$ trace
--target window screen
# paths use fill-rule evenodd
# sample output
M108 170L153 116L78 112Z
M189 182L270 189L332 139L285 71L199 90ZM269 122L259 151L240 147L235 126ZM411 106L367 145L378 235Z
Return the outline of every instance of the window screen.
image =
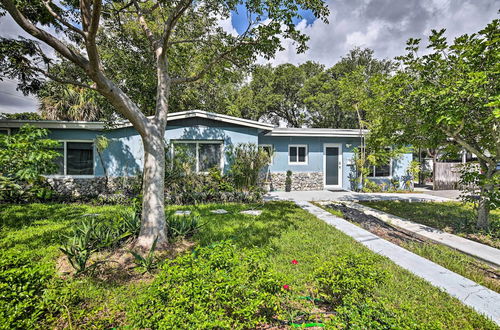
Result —
M199 151L198 149L199 157L199 172L206 172L210 169L215 167L219 168L220 166L221 155L220 144L212 144L204 143L199 145Z
M66 175L93 175L93 143L89 142L67 142L66 145Z

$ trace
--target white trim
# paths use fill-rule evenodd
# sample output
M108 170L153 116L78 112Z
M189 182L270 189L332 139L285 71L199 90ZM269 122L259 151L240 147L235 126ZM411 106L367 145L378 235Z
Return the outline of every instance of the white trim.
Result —
M310 136L323 137L360 137L360 129L335 129L313 128L281 128L277 127L279 128L274 128L269 132L263 135L268 136L302 136L306 137ZM368 130L363 130L362 133L364 135L368 134Z
M186 143L192 144L196 144L195 152L197 153L195 155L196 159L196 163L195 167L196 173L204 174L208 174L208 172L199 172L199 144L218 144L221 146L220 150L221 154L219 167L222 172L224 165L225 159L224 154L225 150L224 141L222 140L190 140L174 139L170 140L171 150L171 158L173 159L175 156L173 144L178 144Z
M1 129L0 127L0 131L5 131L7 132L7 136L10 136L11 134L11 130L10 128L6 128L2 127Z
M226 122L238 125L251 127L260 129L269 130L273 129L275 126L271 124L264 123L252 120L241 118L220 114L199 110L188 110L190 111L177 112L168 114L167 119L168 121L172 120L176 120L190 118L194 117L210 119L218 121Z
M59 174L45 175L45 177L52 178L93 178L97 176L95 175L96 169L95 170L96 163L96 151L95 140L69 140L65 139L56 141L63 143L63 170L64 174ZM67 142L73 142L77 143L81 142L86 143L92 143L92 174L79 175L71 174L67 174Z
M271 149L272 155L269 163L268 164L268 165L272 165L274 161L274 148L273 144L259 144L258 147L269 147Z
M342 144L340 143L324 143L323 146L323 185L325 189L337 189L342 188L343 180L343 157ZM338 165L339 169L338 174L338 185L327 185L326 182L326 148L329 147L337 147L339 152L338 157Z
M289 144L288 147L288 151L287 155L288 159L288 165L308 165L308 145L306 144ZM297 161L295 162L291 162L290 159L290 148L292 147L296 147L297 149ZM298 148L300 148L301 147L305 147L305 162L299 162L299 153Z

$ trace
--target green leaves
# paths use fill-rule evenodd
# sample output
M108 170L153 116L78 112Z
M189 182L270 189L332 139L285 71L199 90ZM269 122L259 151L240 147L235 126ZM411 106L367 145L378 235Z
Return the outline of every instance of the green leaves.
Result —
M56 169L54 159L60 155L54 149L59 146L59 142L46 138L49 130L41 129L28 125L23 125L16 134L8 135L0 135L0 175L12 178L17 181L32 183L38 180L42 174L52 174Z

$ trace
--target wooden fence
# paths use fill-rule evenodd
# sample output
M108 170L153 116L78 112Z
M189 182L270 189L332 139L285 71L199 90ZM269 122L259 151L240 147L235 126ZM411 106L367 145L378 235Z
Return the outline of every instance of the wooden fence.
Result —
M460 166L464 164L458 162L434 162L434 167L433 190L446 190L457 189L459 188L460 172Z

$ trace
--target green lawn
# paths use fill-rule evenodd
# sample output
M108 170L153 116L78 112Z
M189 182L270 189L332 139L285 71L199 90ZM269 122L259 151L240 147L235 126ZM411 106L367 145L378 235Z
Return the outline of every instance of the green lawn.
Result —
M434 262L473 281L489 288L494 291L500 293L500 280L498 277L498 271L483 262L449 247L429 241L425 242L414 242L392 241L397 244L408 250ZM345 218L341 211L332 208L325 205L316 204L337 217ZM364 228L368 230L369 228Z
M470 204L465 205L461 203L457 202L434 203L430 202L417 202L383 201L378 201L374 202L362 202L361 204L422 224L486 244L500 249L500 209L491 211L490 216L490 229L487 231L480 231L475 227L476 219L476 215Z
M28 313L22 316L38 320L31 325L36 327L105 328L133 326L132 321L137 301L146 301L152 279L146 275L145 280L123 281L115 277L106 281L89 276L60 278L54 271L62 234L67 233L73 224L81 221L82 215L92 213L106 213L111 215L124 206L95 207L82 205L53 205L32 204L20 206L0 205L0 220L1 224L0 249L3 259L15 256L30 258L30 267L41 266L47 269L57 285L49 286L49 290L57 290L58 295L49 301L56 307L44 309L45 314L32 316ZM240 249L265 251L270 271L278 275L281 282L290 286L291 292L285 299L289 300L295 297L314 295L317 291L313 274L317 269L336 257L354 254L365 256L373 256L372 252L350 238L291 203L274 202L257 205L210 205L170 208L192 210L205 224L193 238L198 246L210 246L222 240L230 240ZM374 257L376 270L387 271L389 280L375 287L374 298L381 302L386 309L404 317L420 328L445 329L455 328L468 329L496 329L495 325L448 295L382 257ZM263 215L256 217L238 213L250 207L263 210ZM290 319L297 314L304 313L305 303L298 302L295 310L289 308ZM210 210L224 208L230 212L222 215L212 214ZM9 328L9 324L2 320L0 328ZM7 302L0 296L0 307ZM290 263L294 258L298 261L297 265ZM0 292L5 289L0 282ZM0 281L5 281L7 277L1 277ZM6 273L5 264L1 270Z

